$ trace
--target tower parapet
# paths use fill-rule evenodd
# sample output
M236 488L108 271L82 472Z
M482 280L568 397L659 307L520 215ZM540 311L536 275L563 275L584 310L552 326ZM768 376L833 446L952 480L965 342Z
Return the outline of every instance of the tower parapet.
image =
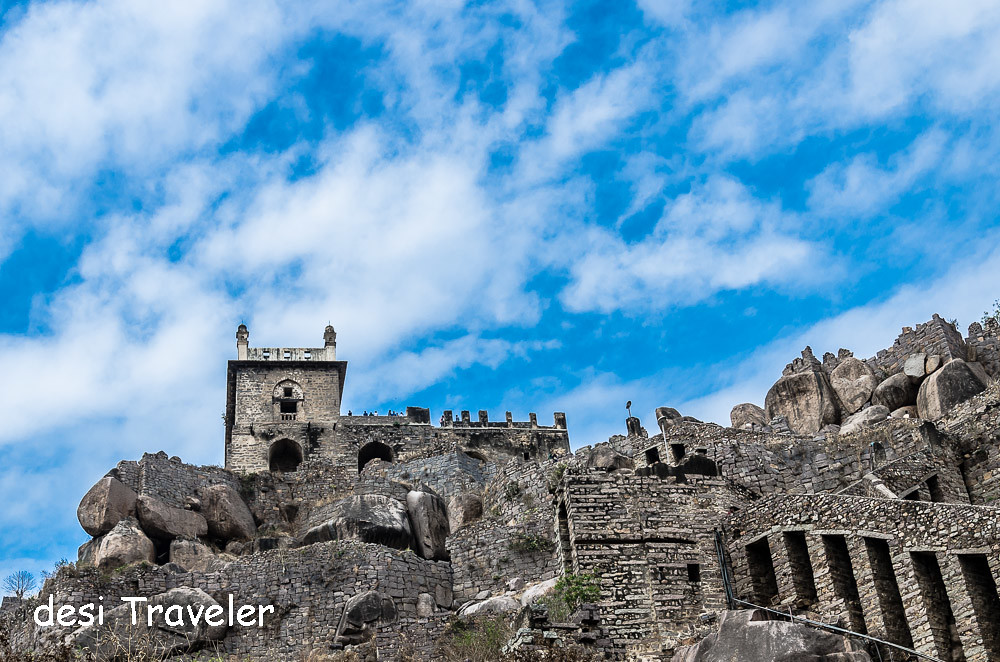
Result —
M347 363L335 360L335 333L331 325L324 332L324 346L311 348L250 347L248 326L240 324L237 330L237 360L228 363L226 425L226 467L240 471L289 470L331 442L340 412Z

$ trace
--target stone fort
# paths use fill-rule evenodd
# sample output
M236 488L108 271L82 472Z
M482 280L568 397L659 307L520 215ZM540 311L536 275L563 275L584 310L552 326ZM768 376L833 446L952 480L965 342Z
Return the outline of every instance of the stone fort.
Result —
M571 450L565 414L554 412L551 424L490 418L487 411L443 411L434 425L430 410L414 406L387 416L341 411L348 363L337 358L336 333L328 326L317 348L251 348L246 326L237 328L236 358L228 363L223 466L192 466L162 452L120 462L87 493L76 512L87 537L75 562L60 565L36 597L5 600L0 611L0 652L13 659L127 659L118 647L131 636L165 660L307 660L718 660L1000 660L1000 328L994 319L971 325L965 335L938 315L901 333L891 346L864 360L843 349L817 359L809 347L791 361L760 403L736 404L728 427L696 420L665 405L654 412L652 431L629 415L619 435ZM122 596L146 596L155 604L264 604L277 607L262 627L178 628L160 621L132 633L119 610L101 627L37 627L30 613L51 597L59 604L114 603ZM459 645L486 631L502 633L487 658Z
M294 470L305 460L357 467L359 473L369 461L376 459L390 463L460 451L483 461L501 464L514 458L535 462L570 452L565 414L555 412L552 426L539 426L534 412L527 422L513 421L509 411L504 421L490 421L486 411L479 411L475 422L466 410L457 419L452 411L443 411L439 426L432 426L428 409L408 406L404 415L381 416L341 414L341 402L348 362L336 360L336 334L332 326L325 328L323 348L249 348L247 327L241 324L237 332L237 361L229 361L227 377L225 468L242 473Z

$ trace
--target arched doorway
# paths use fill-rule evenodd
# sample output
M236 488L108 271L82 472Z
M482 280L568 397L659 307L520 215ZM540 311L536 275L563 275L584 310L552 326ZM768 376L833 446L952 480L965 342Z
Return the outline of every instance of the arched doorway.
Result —
M302 451L299 445L295 442L289 439L282 439L273 443L269 449L269 469L272 471L279 471L284 472L291 471L295 471L303 458Z
M369 462L375 459L380 459L389 463L393 462L393 456L392 449L387 445L377 441L373 441L366 444L359 450L358 461L358 469L359 474Z

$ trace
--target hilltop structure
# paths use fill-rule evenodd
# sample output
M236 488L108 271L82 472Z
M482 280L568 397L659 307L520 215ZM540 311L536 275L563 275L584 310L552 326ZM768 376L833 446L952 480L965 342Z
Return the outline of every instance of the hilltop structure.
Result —
M392 416L342 414L347 362L337 359L333 327L319 348L250 348L247 327L237 330L237 356L227 370L225 468L189 466L160 452L120 463L87 493L77 513L91 539L81 547L78 561L50 577L37 598L5 606L0 621L12 649L66 659L77 649L115 660L115 643L132 636L119 613L103 627L36 627L29 614L52 596L58 604L116 603L121 596L145 596L159 604L221 605L230 594L240 604L276 606L263 627L173 628L160 621L138 633L165 655L194 660L200 654L243 660L337 660L356 653L380 660L429 659L455 653L457 627L466 641L490 618L513 624L498 655L513 659L836 660L904 659L917 654L940 660L1000 661L1000 385L1000 336L996 322L972 325L966 338L938 315L926 323L904 330L892 347L862 361L844 349L817 360L809 348L787 366L760 406L745 402L733 408L731 428L698 421L665 406L657 409L654 435L634 416L625 420L624 434L571 453L565 415L555 412L552 425L489 419L487 412L444 412L435 426L427 409L412 407Z

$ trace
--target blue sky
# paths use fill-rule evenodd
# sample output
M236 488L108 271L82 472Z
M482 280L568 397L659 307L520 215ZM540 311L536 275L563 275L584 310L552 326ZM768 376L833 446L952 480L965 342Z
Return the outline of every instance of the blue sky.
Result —
M245 320L254 346L317 346L328 320L338 328L338 355L349 363L344 409L488 409L493 417L566 411L575 447L622 432L626 399L651 430L657 405L723 423L737 402L760 402L782 368L807 343L819 354L846 346L865 358L892 341L901 328L940 313L966 327L1000 294L997 209L1000 137L994 125L1000 99L1000 6L993 2L884 1L748 2L374 2L312 3L206 0L194 3L68 2L0 3L0 363L6 376L0 389L0 572L46 569L86 540L74 514L81 494L119 460L161 450L193 463L222 463L225 360L235 357L234 327Z

